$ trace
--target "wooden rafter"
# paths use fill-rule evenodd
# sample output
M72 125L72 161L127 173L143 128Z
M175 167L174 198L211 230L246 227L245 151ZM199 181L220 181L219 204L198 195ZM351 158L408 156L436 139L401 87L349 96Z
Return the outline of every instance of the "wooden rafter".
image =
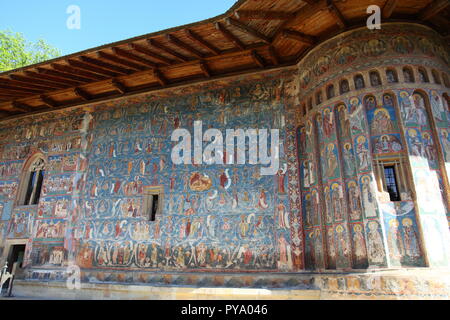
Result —
M346 27L346 21L340 10L337 8L333 0L327 0L327 8L328 10L333 16L336 20L337 25L342 29L345 29Z
M63 65L55 64L56 63L50 65L55 69L55 70L67 73L68 74L78 76L82 76L88 78L92 80L97 80L95 81L103 80L107 79L107 77L91 72L75 67L67 65Z
M199 65L202 72L205 76L205 77L210 78L211 76L211 72L206 62L204 61L200 61Z
M290 12L279 11L257 10L237 10L234 14L238 19L243 20L284 20L291 19L294 15Z
M186 62L190 60L190 59L179 53L161 44L155 40L153 39L149 39L146 41L150 44L149 45L158 49L175 57L183 62Z
M221 32L222 35L231 42L239 48L239 49L244 50L246 49L245 45L234 35L219 22L218 21L215 25L216 29Z
M45 105L51 108L56 108L58 105L54 100L44 95L42 95L41 94L40 99L43 103Z
M71 59L67 60L70 66L85 70L89 72L96 73L100 75L114 77L119 75L118 73L110 71L100 67L96 66L95 65L80 61Z
M69 87L72 86L77 85L81 82L74 80L63 79L59 77L55 77L50 75L44 75L39 73L28 71L23 72L28 76L33 78L45 80L46 81L50 81L51 83L62 84L63 84Z
M279 62L279 57L277 51L276 53L276 49L272 46L269 46L268 50L271 58L273 62L274 65L278 65L280 61Z
M196 43L217 55L218 55L221 53L219 49L218 49L214 46L205 40L200 36L193 31L188 29L186 29L185 32L186 36L192 41Z
M123 83L116 79L112 79L111 82L112 86L118 91L122 94L124 94L128 92L128 90Z
M423 21L428 20L429 20L435 16L450 5L450 1L448 0L435 0L427 6L423 11L419 13L419 20Z
M166 37L168 41L180 48L192 54L196 57L201 59L204 55L199 51L186 43L182 41L173 35L169 34L167 34Z
M7 93L16 94L14 93L20 94L35 93L41 93L46 91L44 90L43 90L27 88L13 86L6 84L1 84L0 82L0 88L2 93Z
M133 49L147 56L157 60L166 65L170 65L174 63L174 61L156 53L140 45L131 43L130 46Z
M12 116L16 113L13 112L8 110L0 109L0 115L5 116L7 117Z
M250 53L251 56L253 60L259 67L264 68L265 66L265 64L263 60L255 50L252 50Z
M158 69L154 69L153 71L153 75L157 80L159 82L161 86L166 86L168 82L167 81L167 80L160 70Z
M36 79L28 76L24 76L15 74L11 74L10 76L9 74L10 79L26 82L30 83L41 84L51 88L54 90L56 89L60 89L67 88L68 86L63 84L54 82L52 81Z
M103 61L85 56L81 56L80 58L83 62L100 67L113 72L116 72L123 75L131 74L134 71L119 66L110 64Z
M31 112L35 110L34 108L25 104L17 102L18 101L13 101L12 104L13 108L17 109L24 112Z
M260 32L243 23L232 18L228 18L225 20L228 25L231 25L252 36L266 43L270 43L271 41L269 38Z
M58 77L62 79L67 79L77 81L81 83L91 82L92 80L88 78L71 74L65 72L59 71L43 68L37 68L38 73L42 74L46 74Z
M382 17L385 19L389 19L397 6L398 2L398 0L387 0L382 10Z
M117 55L121 56L123 58L134 61L152 68L158 67L156 63L141 57L135 54L125 50L115 47L114 49L113 47L113 52Z
M135 71L142 71L147 69L143 66L133 62L131 62L128 60L123 59L116 56L115 55L100 51L100 52L97 53L98 57L125 66L134 70Z
M8 85L13 87L16 88L16 87L21 88L39 90L45 90L43 91L49 90L53 90L53 88L51 87L46 86L38 84L15 80L9 79L0 78L0 84Z
M284 38L289 38L302 43L302 44L310 46L314 45L316 42L316 38L299 32L294 30L283 30L282 32L282 36L286 37Z
M84 90L78 87L77 86L74 90L75 95L81 98L86 101L88 101L92 99L92 96Z

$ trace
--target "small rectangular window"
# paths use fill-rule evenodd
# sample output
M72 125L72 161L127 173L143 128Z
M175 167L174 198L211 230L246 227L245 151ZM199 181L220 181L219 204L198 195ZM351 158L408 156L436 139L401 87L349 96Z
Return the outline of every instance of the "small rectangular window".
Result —
M389 193L391 202L392 201L401 201L400 196L400 194L398 184L394 166L386 166L385 165L384 170L385 181L387 189L386 191Z
M404 156L398 155L397 157L380 159L379 157L375 156L374 162L374 166L378 188L378 192L386 194L383 201L389 201L394 202L399 201L412 200L413 196L413 191L410 187L408 181L409 172L407 171L408 165Z
M156 220L156 216L160 213L162 201L162 188L160 187L149 187L144 189L144 216L150 221L154 221Z

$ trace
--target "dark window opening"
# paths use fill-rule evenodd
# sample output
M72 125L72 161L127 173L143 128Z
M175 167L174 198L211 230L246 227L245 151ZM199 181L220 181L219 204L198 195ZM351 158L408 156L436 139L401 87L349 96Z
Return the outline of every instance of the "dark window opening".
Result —
M158 210L159 200L159 195L154 195L153 194L151 202L150 215L150 221L155 221L156 219L156 215Z
M35 192L34 197L32 203L33 205L37 205L38 204L41 192L43 180L44 175L44 171L39 171L37 179L37 183Z
M385 180L386 184L387 190L390 196L390 201L401 201L400 196L397 179L395 171L395 166L385 166L384 169Z
M34 187L34 183L36 174L34 171L30 173L29 182L28 180L27 190L24 203L26 205L30 203L30 201L33 191Z

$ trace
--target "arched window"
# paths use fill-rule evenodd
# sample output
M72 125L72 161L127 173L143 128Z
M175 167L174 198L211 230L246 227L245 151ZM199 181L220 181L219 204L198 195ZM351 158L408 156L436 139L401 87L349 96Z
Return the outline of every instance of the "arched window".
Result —
M406 83L413 83L415 82L414 75L412 69L408 67L404 67L403 69L404 79Z
M316 104L319 105L323 102L322 95L322 91L318 91L316 94Z
M434 83L439 84L441 84L441 82L439 74L436 70L433 69L432 71L432 75Z
M334 97L335 95L335 91L334 86L335 85L331 84L327 87L327 99L330 99Z
M419 81L422 83L429 83L429 80L428 75L425 69L421 68L419 68L418 71L419 77Z
M373 71L369 73L370 78L371 86L375 87L377 86L381 86L382 83L381 80L379 73L377 71Z
M447 74L443 73L443 76L442 74L443 81L446 87L450 88L450 82L448 77Z
M345 79L340 82L340 94L344 94L350 91L349 83L348 80Z
M358 90L365 88L365 83L364 79L362 75L356 75L354 78L355 89Z
M26 206L31 205L38 205L40 197L44 178L45 170L45 162L43 158L39 156L35 156L35 157L29 161L29 165L25 167L19 191L18 198L18 205L22 205Z
M386 75L388 83L398 83L398 79L397 72L393 69L387 69L386 71Z

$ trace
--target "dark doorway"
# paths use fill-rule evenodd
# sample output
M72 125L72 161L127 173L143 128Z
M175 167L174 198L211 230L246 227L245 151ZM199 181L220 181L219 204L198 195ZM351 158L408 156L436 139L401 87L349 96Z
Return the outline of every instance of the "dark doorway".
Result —
M12 269L15 262L19 262L19 269L20 267L21 269L24 256L25 250L26 245L25 244L21 245L11 245L10 250L8 258L8 272L12 273Z
M18 268L21 268L24 256L26 245L22 244L24 245L12 245L10 248L7 261L8 265L7 272L11 273L13 269L14 263L18 262L19 263ZM2 288L0 288L0 291L6 290L9 286L10 279L8 279L4 284Z

